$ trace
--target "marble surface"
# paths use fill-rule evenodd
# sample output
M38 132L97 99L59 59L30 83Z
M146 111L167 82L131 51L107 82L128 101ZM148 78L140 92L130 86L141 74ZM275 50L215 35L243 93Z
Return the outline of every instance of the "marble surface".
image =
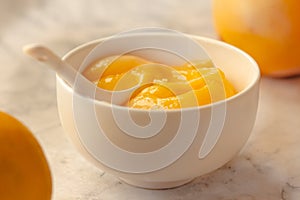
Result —
M182 187L174 189L157 191L135 188L121 182L115 177L97 169L81 157L62 129L58 116L55 89L55 74L38 63L23 55L21 50L23 45L34 42L46 44L61 55L78 45L91 40L137 27L152 26L165 27L192 34L196 34L213 38L217 37L213 27L211 18L210 1L206 0L192 0L188 1L172 0L154 0L150 1L142 0L121 1L113 0L92 0L88 1L78 0L53 1L39 0L0 0L0 109L14 115L26 124L33 132L43 147L49 162L52 172L54 188L53 193L53 200L65 200L74 199L78 200L91 199L119 200L126 199L168 199L177 200L181 199L252 200L296 200L300 199L300 81L300 77L285 79L277 79L263 78L261 82L261 93L257 120L251 137L242 152L225 166Z

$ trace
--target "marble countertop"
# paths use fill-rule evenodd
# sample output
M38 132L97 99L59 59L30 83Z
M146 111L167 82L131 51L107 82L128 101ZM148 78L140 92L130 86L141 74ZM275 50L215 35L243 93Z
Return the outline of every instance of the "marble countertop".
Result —
M22 54L22 46L29 43L36 42L46 44L61 55L78 45L91 40L138 27L156 26L174 29L182 32L216 38L217 36L212 25L210 5L210 0L192 0L188 1L172 0L155 0L151 1L141 0L122 1L110 0L73 1L69 0L62 1L30 0L19 1L15 0L1 0L0 15L0 109L14 115L26 124L33 132L43 147L47 157L52 171L54 187L53 200L70 200L101 199L105 200L140 199L189 200L193 199L240 200L296 200L300 199L300 77L285 79L278 79L262 78L260 87L261 91L257 120L251 136L243 151L225 166L182 187L168 190L148 190L136 188L123 183L117 178L103 172L84 160L79 154L62 129L58 116L55 88L55 73Z

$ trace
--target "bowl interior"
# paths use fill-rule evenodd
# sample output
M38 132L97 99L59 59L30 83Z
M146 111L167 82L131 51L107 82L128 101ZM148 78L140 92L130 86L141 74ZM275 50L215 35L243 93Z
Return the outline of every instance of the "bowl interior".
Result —
M258 66L255 60L247 54L241 50L237 48L223 42L217 41L210 39L206 39L199 37L194 37L207 51L209 55L212 59L216 66L222 70L227 78L235 87L239 93L237 95L253 86L260 78L260 71Z
M233 98L239 95L244 91L250 88L259 80L260 74L259 68L256 63L249 55L242 51L226 43L211 39L197 36L190 36L193 40L200 44L205 50L216 66L222 70L225 74L227 78L234 86L237 89L238 93L230 98ZM84 66L88 66L88 63L92 62L91 58L92 59L98 58L94 50L96 49L101 42L105 40L105 38L103 39L96 40L78 47L71 51L62 58L72 65L76 69L82 68ZM157 57L157 52L155 53L151 49L146 51L137 51L133 53L146 58L151 59L151 56L156 55ZM91 54L92 53L88 60L85 60L87 56ZM112 51L111 54L107 54L106 56L114 55ZM157 60L164 60L158 57ZM64 86L71 88L66 84ZM81 72L84 69L80 69Z

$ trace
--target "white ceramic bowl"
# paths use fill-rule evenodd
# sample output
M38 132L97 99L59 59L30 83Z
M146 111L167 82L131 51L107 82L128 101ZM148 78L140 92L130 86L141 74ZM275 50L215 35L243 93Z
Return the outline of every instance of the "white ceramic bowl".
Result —
M227 77L239 92L235 95L225 100L208 105L183 109L164 111L150 111L131 109L120 106L116 106L98 101L79 95L59 77L57 77L57 98L60 117L64 129L84 157L103 170L115 175L130 184L141 187L156 189L176 187L188 182L194 178L215 170L229 161L242 149L251 133L256 117L258 101L260 72L256 62L249 56L237 48L216 40L195 36L189 36L203 46L216 65L224 71ZM103 38L83 45L70 52L63 58L75 68L79 68L83 60L97 44L101 43ZM130 120L136 123L136 129L139 133L130 133L126 127ZM157 124L164 125L157 129ZM151 123L156 126L151 128ZM136 136L140 133L142 137Z

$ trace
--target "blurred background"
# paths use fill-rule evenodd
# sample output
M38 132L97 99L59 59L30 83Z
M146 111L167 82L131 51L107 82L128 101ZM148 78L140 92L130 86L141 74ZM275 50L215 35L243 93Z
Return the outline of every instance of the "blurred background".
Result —
M213 36L214 32L210 22L212 21L210 14L211 9L210 0L190 0L186 3L179 0L155 0L151 1L141 0L122 1L112 0L95 0L85 1L81 0L69 1L63 1L55 0L51 1L41 0L14 0L8 1L2 0L0 9L1 25L1 40L3 47L6 45L20 46L29 42L44 42L56 47L59 51L63 52L77 45L87 41L138 27L152 26L169 28L188 33L199 34L207 36ZM65 49L61 48L62 45Z

